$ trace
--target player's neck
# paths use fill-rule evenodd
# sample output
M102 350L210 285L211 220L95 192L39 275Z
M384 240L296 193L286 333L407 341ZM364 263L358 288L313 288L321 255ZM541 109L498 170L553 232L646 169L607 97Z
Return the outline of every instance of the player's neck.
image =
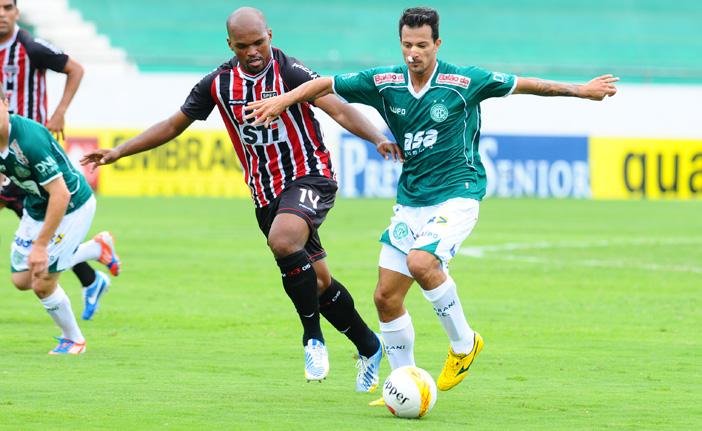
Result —
M437 65L437 61L435 58L434 61L421 73L414 72L410 69L409 71L410 83L415 91L416 93L420 92L431 78L435 69Z

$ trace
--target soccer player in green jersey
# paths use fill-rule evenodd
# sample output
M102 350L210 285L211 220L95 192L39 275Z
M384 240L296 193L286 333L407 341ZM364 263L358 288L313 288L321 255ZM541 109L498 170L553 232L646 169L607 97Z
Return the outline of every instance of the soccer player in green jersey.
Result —
M486 191L485 170L478 151L480 132L480 102L491 97L502 97L512 94L530 94L544 96L569 96L600 101L616 93L615 82L619 80L611 75L600 76L583 85L568 84L487 71L477 67L460 67L436 59L440 45L438 12L430 8L411 8L404 11L399 22L400 41L405 64L313 80L284 95L249 104L249 118L256 118L256 123L268 124L291 104L314 99L333 92L349 102L362 103L374 107L383 117L396 139L402 143L404 163L398 186L397 203L389 226L381 236L382 248L379 261L379 278L374 298L391 368L414 364L414 329L403 300L415 279L433 308L450 340L447 360L437 382L438 389L448 390L462 381L474 359L483 347L483 339L467 323L456 289L456 284L448 272L448 264L477 222L480 202Z
M64 151L58 144L48 129L33 120L9 113L9 107L4 93L0 90L0 173L26 192L23 215L11 246L12 283L20 290L33 290L36 295L62 332L58 345L49 354L79 354L85 351L85 339L75 319L69 298L58 283L59 274L77 263L76 254L91 225L96 205L92 191L82 174L73 167Z

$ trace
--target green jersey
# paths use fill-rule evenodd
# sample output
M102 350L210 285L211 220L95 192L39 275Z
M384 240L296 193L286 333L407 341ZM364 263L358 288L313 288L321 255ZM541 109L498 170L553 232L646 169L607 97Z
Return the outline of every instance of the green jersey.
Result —
M335 93L349 102L361 103L374 107L383 117L402 149L405 160L399 181L397 203L409 206L431 206L456 197L482 199L486 191L485 170L478 153L480 134L480 102L491 97L505 96L511 93L516 85L516 76L486 71L476 67L460 67L437 60L437 65L425 87L417 93L412 86L406 65L376 68L361 72L334 76L333 83Z
M44 220L48 203L49 193L42 187L62 175L71 195L66 213L70 213L83 205L92 195L92 191L83 175L74 168L64 151L46 128L34 121L15 115L10 115L9 145L0 154L0 172L12 180L15 184L26 192L24 206L29 216L38 221Z

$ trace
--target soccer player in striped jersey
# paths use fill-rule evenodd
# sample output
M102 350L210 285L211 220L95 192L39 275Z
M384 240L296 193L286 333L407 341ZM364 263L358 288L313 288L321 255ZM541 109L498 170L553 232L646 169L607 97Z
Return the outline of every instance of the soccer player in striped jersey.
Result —
M10 113L32 119L45 126L59 139L63 137L65 114L80 84L84 71L80 64L47 42L33 37L25 30L18 27L19 11L15 0L0 0L0 83L8 100ZM83 287L84 309L81 317L85 320L91 320L98 307L98 302L102 294L108 290L111 282L108 275L93 269L87 262L79 262L72 269ZM90 251L90 260L95 253L100 253L100 262L106 264L112 275L118 275L121 269L121 263L113 250L114 241L110 232L101 232L93 238L94 246L82 249ZM46 70L53 70L67 75L63 95L53 114L49 116L47 112ZM12 209L21 217L23 200L27 193L10 183L4 183L0 192L0 205L5 205Z
M479 156L480 102L491 97L502 97L513 93L546 96L568 96L594 100L601 100L616 93L615 82L619 79L609 75L600 76L583 85L575 85L486 71L476 67L459 67L436 59L440 44L438 12L430 8L411 8L404 11L399 22L400 41L405 64L374 69L314 80L278 97L251 103L247 118L256 118L254 125L270 125L289 106L335 93L346 100L372 106L383 116L394 136L403 140L403 168L398 187L397 204L389 226L381 236L382 248L379 261L379 279L374 297L380 320L380 326L391 368L414 364L414 328L403 301L413 281L418 281L426 298L430 302L450 341L447 358L436 385L441 390L448 390L461 382L483 345L482 337L468 325L456 289L456 284L448 272L448 264L477 222L479 203L486 191L485 170Z
M25 30L18 27L19 12L16 0L0 0L0 65L2 69L0 79L5 94L9 102L10 112L32 119L45 126L59 139L63 134L66 112L80 84L84 71L80 64L47 42L33 37ZM66 81L62 97L51 117L47 111L47 93L45 76L47 69L66 74Z
M114 162L120 158L157 147L178 136L195 120L205 120L216 106L219 110L239 160L256 209L257 220L280 269L284 289L294 304L303 326L302 340L305 352L305 375L308 380L321 380L326 377L329 367L326 347L320 325L320 313L338 330L346 335L358 349L359 358L356 390L371 392L378 386L378 369L383 350L378 336L371 331L356 310L350 293L340 282L332 277L325 261L326 254L319 238L318 229L333 205L337 188L329 151L324 144L319 126L309 103L295 104L281 114L278 120L268 128L254 125L245 118L243 109L247 103L285 93L319 76L298 60L271 46L272 33L260 11L252 8L239 8L227 19L228 43L235 56L217 68L196 84L179 111L136 137L111 150L100 149L86 155L81 163L96 166ZM399 148L392 143L361 114L334 96L317 99L316 104L349 131L376 144L379 152L388 157L399 154Z

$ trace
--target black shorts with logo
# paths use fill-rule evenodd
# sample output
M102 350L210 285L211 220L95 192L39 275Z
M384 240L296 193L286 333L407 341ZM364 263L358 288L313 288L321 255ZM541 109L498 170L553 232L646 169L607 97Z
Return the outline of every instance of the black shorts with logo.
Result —
M322 246L318 233L318 229L324 221L328 212L334 205L337 188L336 182L326 177L312 176L307 176L298 179L289 184L278 197L266 207L256 208L256 217L261 230L267 238L274 219L278 214L285 213L294 214L305 220L309 227L310 231L308 240L304 247L313 262L325 258L326 253Z

